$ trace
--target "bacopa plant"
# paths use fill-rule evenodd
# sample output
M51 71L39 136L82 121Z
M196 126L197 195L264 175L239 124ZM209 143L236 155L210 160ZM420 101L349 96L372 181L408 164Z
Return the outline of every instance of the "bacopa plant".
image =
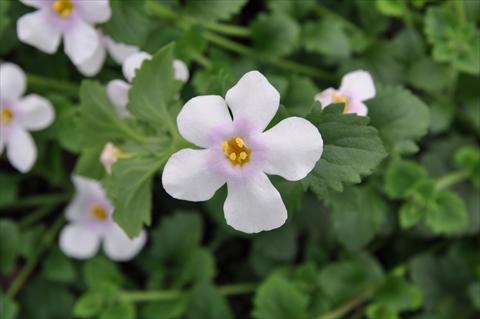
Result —
M0 317L4 319L106 318L125 319L217 319L240 318L271 319L391 319L400 318L471 319L480 318L480 2L473 0L298 0L171 0L1 0L0 7Z

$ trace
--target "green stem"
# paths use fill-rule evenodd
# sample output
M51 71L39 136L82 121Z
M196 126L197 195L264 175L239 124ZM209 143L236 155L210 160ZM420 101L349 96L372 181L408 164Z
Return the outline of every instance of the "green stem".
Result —
M58 218L54 224L45 232L41 242L38 249L31 256L27 261L23 268L18 274L6 292L6 296L13 299L19 291L30 275L35 268L40 258L50 246L53 242L56 236L64 222L63 216Z
M465 24L467 20L464 7L463 0L454 0L455 8L458 20L459 20L460 24L464 25Z
M19 221L19 226L20 228L24 228L33 224L39 220L40 220L52 212L56 205L46 205L41 207L30 213L23 218Z
M435 186L437 190L441 190L449 187L464 180L468 177L468 173L465 171L459 171L452 173L445 176L437 180Z
M33 196L28 198L20 199L18 203L0 206L2 212L5 212L6 210L24 208L28 207L48 205L48 206L55 205L60 203L65 202L71 198L71 193L61 193L59 194L53 194Z
M162 301L176 299L186 296L189 292L178 290L166 290L162 291L125 291L120 294L120 299L124 301L131 302L145 302ZM227 285L218 287L218 291L223 295L228 296L245 294L249 294L254 292L258 285L257 283L243 283L241 284Z
M372 296L375 289L371 288L366 290L361 294L349 300L343 304L329 312L319 317L319 319L332 319L343 318L345 315L361 305L369 300Z
M27 76L28 85L37 88L48 89L52 89L68 95L72 97L78 98L79 91L79 87L75 84L64 81L52 79L37 75L29 74Z

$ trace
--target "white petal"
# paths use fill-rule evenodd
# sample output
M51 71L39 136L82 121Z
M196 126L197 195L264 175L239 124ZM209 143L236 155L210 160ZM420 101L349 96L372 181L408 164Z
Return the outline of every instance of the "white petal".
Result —
M151 59L152 57L151 55L145 52L139 52L131 55L127 58L125 60L122 67L123 73L126 79L131 83L135 75L136 69L139 69L144 61L147 59Z
M282 121L269 130L262 134L262 138L268 149L268 157L264 171L268 174L278 175L290 181L296 181L304 178L314 167L316 163L320 158L323 150L323 141L319 131L313 124L303 118L295 117L290 117Z
M183 61L175 59L173 63L174 71L174 78L183 82L187 82L189 78L189 71L187 66Z
M351 98L362 101L370 99L375 96L375 88L373 80L369 72L361 70L348 73L342 78L342 82L339 91L345 94Z
M255 123L257 131L263 131L267 126L277 112L279 105L280 97L279 93L259 71L250 71L243 76L226 94L226 101L232 112L235 121L246 118Z
M20 0L20 2L28 6L29 6L37 8L41 8L48 4L48 2L43 0Z
M108 83L107 88L107 94L109 99L116 109L117 113L120 117L128 117L130 114L127 109L128 99L128 95L131 85L121 80L113 80Z
M0 65L0 101L8 101L12 103L20 98L24 93L26 89L26 78L25 74L22 69L15 64L11 63L4 63Z
M30 134L22 128L18 127L11 131L9 136L7 148L7 157L12 165L20 172L25 173L29 171L32 167L35 161L37 156L37 152L36 147L32 138Z
M122 64L125 60L125 59L131 55L136 53L139 52L139 48L136 46L120 43L113 41L110 37L106 36L103 37L106 47L109 53L112 57L117 63Z
M228 194L224 206L225 217L228 224L237 230L247 233L255 233L274 229L283 225L287 218L287 211L279 193L265 174L260 173L247 180L233 181L228 181Z
M367 107L364 103L356 101L352 101L354 102L351 102L350 108L347 113L354 113L360 116L366 116L368 112L368 108Z
M59 244L60 248L67 256L79 259L87 259L93 257L97 253L100 243L100 234L90 228L88 224L75 223L71 223L64 226L59 237Z
M52 54L56 52L60 43L61 35L61 31L52 24L49 20L48 12L45 10L37 10L37 11L23 15L20 19L17 20L17 33L19 40L32 46L46 53Z
M83 19L90 23L100 23L105 22L109 20L111 16L111 10L109 0L97 0L93 1L79 1L75 4L79 12Z
M97 74L101 69L105 61L106 57L106 51L104 47L100 41L99 44L96 49L92 56L84 61L84 62L77 65L78 70L84 75L87 76L93 76Z
M208 165L209 157L209 150L203 150L183 149L171 156L165 166L162 177L162 183L164 188L168 194L177 199L193 201L205 201L211 198L214 194L225 182L225 178L213 172Z
M110 228L106 234L103 245L105 254L112 260L117 261L127 261L131 259L137 255L145 245L147 237L143 229L140 235L132 239L129 238L120 227L115 224Z
M208 95L204 96L198 96L191 99L185 104L179 113L177 119L177 124L180 134L187 140L192 143L205 148L209 147L211 143L210 137L212 129L223 125L227 125L233 122L232 121L225 101L221 96L213 95Z
M31 94L23 98L19 103L19 110L21 114L20 119L21 125L25 128L31 131L40 130L45 128L49 126L53 123L54 119L54 110L50 102L46 99L42 97L35 94Z
M64 50L67 55L75 65L79 65L91 58L97 49L97 45L101 45L99 37L97 33L93 27L80 19L75 19L74 23L71 28L64 33Z
M80 176L81 175L72 175L72 181L75 187L75 189L77 193L81 193L98 197L106 198L105 190L103 188L100 182L96 181L96 180Z
M333 103L333 97L335 93L336 95L336 90L333 88L329 88L325 90L316 95L315 98L316 101L320 102L320 103L323 109L324 108L329 105Z

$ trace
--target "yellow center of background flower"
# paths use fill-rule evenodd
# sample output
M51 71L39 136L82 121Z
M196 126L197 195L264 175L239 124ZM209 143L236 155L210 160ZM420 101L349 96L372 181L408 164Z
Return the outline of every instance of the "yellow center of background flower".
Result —
M234 167L238 165L242 166L250 161L250 156L251 150L247 146L241 137L236 137L224 142L222 146L223 151L226 157L231 163Z
M100 221L104 221L107 217L107 213L105 209L101 206L100 205L96 205L92 207L90 211L91 215L96 219Z
M333 97L333 99L335 103L343 103L345 104L343 112L345 113L349 111L351 107L348 102L348 98L346 96L342 95L336 95L334 92Z
M71 0L57 0L52 4L52 8L57 14L58 15L63 18L67 17L73 12L74 8L74 6Z
M13 117L13 113L11 109L9 108L2 108L4 109L0 110L0 123L3 124L8 124L12 121Z

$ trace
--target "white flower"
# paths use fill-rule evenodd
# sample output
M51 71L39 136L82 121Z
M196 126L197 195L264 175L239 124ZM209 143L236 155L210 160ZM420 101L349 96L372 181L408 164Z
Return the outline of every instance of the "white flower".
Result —
M344 113L355 113L360 116L365 116L368 112L368 107L362 102L373 98L375 95L375 88L373 80L370 74L367 71L359 70L345 74L343 78L339 89L329 88L316 95L314 99L321 103L322 109L333 103L345 103Z
M202 148L201 150L184 149L172 155L163 171L162 182L165 189L173 198L194 201L204 201L210 199L218 189L227 183L228 193L224 206L225 217L228 224L240 231L251 233L274 229L283 225L287 217L287 211L279 193L265 174L278 175L290 181L297 181L304 178L314 167L322 154L323 146L322 138L317 128L304 118L292 117L283 120L271 129L263 132L278 110L280 97L278 92L259 71L252 71L247 73L227 92L225 100L220 96L211 95L194 97L184 105L177 118L177 123L180 134L188 141Z
M61 231L59 239L59 244L62 251L68 256L80 259L87 259L93 257L97 252L101 243L103 242L103 248L106 255L111 259L115 261L126 261L131 259L140 252L146 242L146 233L143 229L139 236L133 239L129 238L117 224L113 221L112 216L114 212L114 208L107 198L104 190L101 185L97 181L73 175L72 178L76 191L75 196L66 209L65 213L66 218L69 222Z
M5 63L0 65L0 155L5 147L6 149L7 157L11 164L18 170L23 173L27 172L32 168L37 156L37 152L35 144L29 132L27 131L34 131L41 130L51 125L54 119L54 111L49 101L40 96L33 94L23 97L26 90L26 77L24 73L17 65L10 63Z
M121 158L125 158L129 156L129 154L123 152L114 145L111 143L107 143L104 147L101 154L100 159L100 161L108 174L111 174L112 170L112 166Z
M136 70L140 68L144 61L152 58L152 56L145 52L139 52L129 56L123 63L122 69L125 78L127 79L128 83L122 80L113 80L108 83L107 88L107 93L110 100L115 107L119 116L122 117L127 117L130 115L126 107L128 103L128 93L131 87L131 83L135 76ZM180 60L174 60L173 64L174 70L174 79L184 82L187 82L189 77L189 72L185 63Z
M31 45L44 52L51 54L56 52L60 44L61 39L63 36L64 47L64 51L74 64L78 66L93 56L95 51L101 46L94 24L108 21L111 16L111 11L109 0L19 0L24 4L39 9L21 17L17 22L17 30L18 38L23 42Z
M97 46L97 48L91 57L82 63L77 66L79 71L86 76L93 76L97 74L101 69L105 61L107 52L117 63L122 64L127 57L139 51L139 48L135 46L116 42L108 36L104 35L100 30L97 30L97 36L98 36L100 45Z

